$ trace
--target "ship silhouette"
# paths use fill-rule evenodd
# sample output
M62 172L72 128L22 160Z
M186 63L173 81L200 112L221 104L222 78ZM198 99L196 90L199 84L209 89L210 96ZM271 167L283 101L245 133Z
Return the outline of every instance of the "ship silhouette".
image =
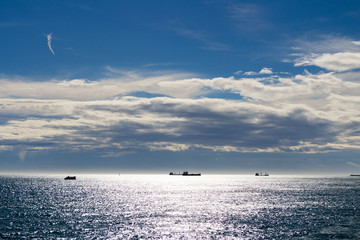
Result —
M182 172L184 173L176 173L170 172L169 175L172 176L201 176L201 173L189 173L186 171Z

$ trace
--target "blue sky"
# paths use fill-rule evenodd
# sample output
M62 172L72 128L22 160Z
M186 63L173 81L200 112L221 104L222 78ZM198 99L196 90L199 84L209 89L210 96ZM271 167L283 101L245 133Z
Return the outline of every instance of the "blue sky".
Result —
M274 173L331 173L346 174L360 171L360 127L358 106L360 102L360 23L360 4L356 1L209 1L1 1L0 9L0 172L24 171L123 172L161 172L186 170L213 173L252 173L256 171L270 171Z

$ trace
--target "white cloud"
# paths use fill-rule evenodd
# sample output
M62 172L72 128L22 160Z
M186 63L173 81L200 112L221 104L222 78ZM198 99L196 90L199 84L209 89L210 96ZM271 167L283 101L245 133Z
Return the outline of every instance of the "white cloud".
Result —
M47 35L47 42L49 49L54 56L55 54L52 48L52 33L48 34Z
M110 99L117 95L125 94L138 91L146 91L152 93L156 93L178 97L187 97L192 96L197 93L202 86L196 81L186 81L187 74L168 74L153 76L144 76L133 73L130 79L129 75L123 75L119 77L114 77L92 81L82 79L60 80L54 80L42 82L28 80L8 79L0 79L0 98L10 98L14 97L19 98L46 99L92 100L105 99ZM180 92L175 86L184 88ZM192 82L189 86L186 84Z
M263 68L258 72L251 71L245 72L244 71L243 75L251 76L258 75L266 75L273 74L272 68L269 68L265 67Z
M273 74L272 68L267 68L265 67L261 69L259 73L260 74Z
M249 72L244 72L244 75L253 76L253 75L257 75L259 73L252 71L247 71Z
M354 41L350 39L330 36L327 36L322 39L315 41L300 41L296 44L300 45L295 49L299 52L292 55L295 56L295 66L317 66L325 69L331 71L342 72L360 68L360 50L359 41Z
M306 56L301 58L296 61L295 66L308 66L312 65L317 66L323 68L327 70L340 72L355 69L360 69L360 53L344 52L339 52L341 53L327 54L328 53L322 54L314 54L310 56Z
M95 82L88 81L84 79L75 79L71 80L66 80L60 81L57 85L68 87L89 87L94 86L98 84L99 83Z
M179 144L164 142L152 142L147 144L149 149L152 151L166 150L171 151L181 151L188 150L190 146L185 144Z

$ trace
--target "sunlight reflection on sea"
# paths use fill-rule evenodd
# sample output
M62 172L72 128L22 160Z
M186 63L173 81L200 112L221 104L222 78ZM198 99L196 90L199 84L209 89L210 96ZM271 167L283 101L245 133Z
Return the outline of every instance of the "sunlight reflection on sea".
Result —
M204 175L200 177L190 177L159 175L82 175L75 181L64 181L62 176L36 176L0 177L1 191L0 238L59 238L154 239L232 239L236 238L247 239L305 239L327 239L332 238L353 239L360 238L360 178L341 178L279 177L266 177L223 175Z

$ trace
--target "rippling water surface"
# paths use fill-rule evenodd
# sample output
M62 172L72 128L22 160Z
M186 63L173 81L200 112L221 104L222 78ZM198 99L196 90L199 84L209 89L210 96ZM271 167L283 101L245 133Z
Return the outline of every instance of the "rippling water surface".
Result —
M64 181L62 176L43 177L7 176L0 177L0 239L34 238L53 239L60 238L97 239L269 239L360 239L360 178L320 178L268 177L213 175L194 177L159 175L79 176L77 181Z

